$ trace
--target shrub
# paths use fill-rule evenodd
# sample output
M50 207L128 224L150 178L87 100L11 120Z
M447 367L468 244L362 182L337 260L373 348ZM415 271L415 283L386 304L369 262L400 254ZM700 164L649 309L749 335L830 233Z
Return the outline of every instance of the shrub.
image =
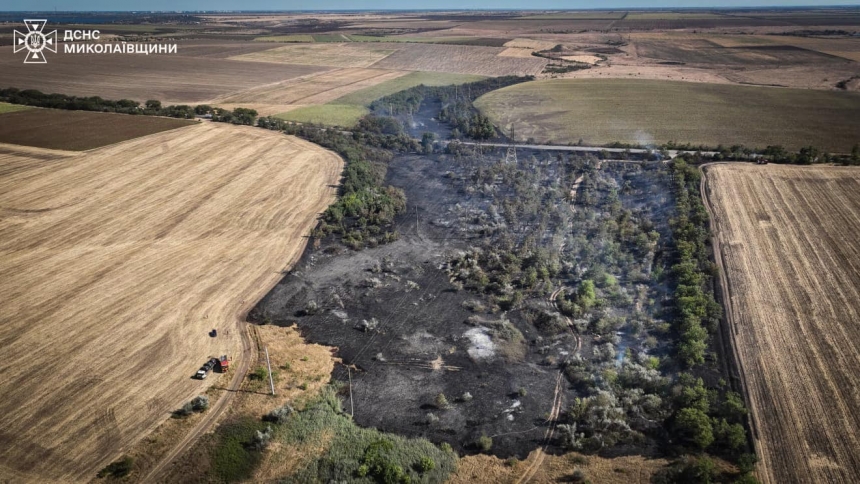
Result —
M173 418L181 418L189 416L193 413L193 405L189 402L184 404L181 408L173 412Z
M435 463L432 458L425 456L419 460L417 467L420 472L424 473L430 471L435 468Z
M263 418L264 421L270 422L278 424L285 422L289 416L294 412L293 408L289 405L285 405L275 409L266 414Z
M249 379L257 381L262 381L268 379L268 373L265 367L260 366L256 368L255 367L254 371L249 374Z
M190 403L194 412L202 412L208 409L210 404L208 396L203 395L199 395L193 399Z
M266 430L258 430L255 432L250 444L251 448L258 451L261 451L268 447L271 441L273 434L273 430L271 426L267 426Z
M446 397L443 393L439 393L436 397L434 401L435 404L437 408L441 409L445 409L449 407L449 403Z
M121 478L127 476L132 470L134 462L132 458L125 455L123 458L110 464L99 471L97 475L98 478L110 477L117 478Z
M472 400L474 398L473 397L471 393L467 391L461 396L461 400L464 402L468 402Z
M483 452L489 452L492 448L493 442L492 438L485 435L483 435L477 440L476 445L479 450Z

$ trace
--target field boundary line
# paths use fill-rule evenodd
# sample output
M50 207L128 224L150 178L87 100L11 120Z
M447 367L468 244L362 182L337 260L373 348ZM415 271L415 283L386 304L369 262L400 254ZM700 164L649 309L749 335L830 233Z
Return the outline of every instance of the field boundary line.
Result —
M747 417L748 425L751 430L750 441L759 460L756 475L765 484L770 482L769 477L760 471L765 468L763 461L764 456L761 451L755 409L750 405L751 401L746 382L746 375L744 367L739 355L734 335L736 331L736 323L733 319L733 310L731 286L727 274L727 268L720 243L720 230L718 218L709 198L710 191L707 181L708 169L713 166L731 164L726 162L704 163L698 168L701 174L700 181L700 194L709 219L709 225L713 256L718 269L718 289L717 294L723 309L723 315L720 326L722 344L728 343L734 365L738 373L737 385L749 411ZM734 381L731 369L729 367L729 380Z

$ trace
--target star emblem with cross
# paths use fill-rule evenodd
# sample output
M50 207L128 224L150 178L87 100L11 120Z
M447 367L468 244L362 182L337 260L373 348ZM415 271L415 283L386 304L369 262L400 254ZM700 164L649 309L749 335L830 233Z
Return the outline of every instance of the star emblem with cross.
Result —
M44 29L48 21L44 19L25 19L24 23L27 28L27 32L14 31L14 53L26 50L27 52L23 63L38 63L42 64L47 63L44 53L45 50L55 53L57 52L57 30L45 34Z

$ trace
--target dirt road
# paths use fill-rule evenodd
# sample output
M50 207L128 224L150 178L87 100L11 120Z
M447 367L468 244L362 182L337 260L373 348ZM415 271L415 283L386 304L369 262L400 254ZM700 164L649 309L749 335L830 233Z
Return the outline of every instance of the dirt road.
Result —
M0 364L0 441L12 444L0 447L0 477L19 482L77 482L89 480L97 470L119 456L191 398L203 392L218 379L195 380L190 377L209 356L238 355L249 342L243 338L243 314L274 285L302 251L320 212L333 201L343 165L339 156L310 143L265 130L207 122L78 154L3 145L0 151L0 292L0 342L5 352ZM237 362L236 380L252 358L249 354ZM215 420L228 398L214 408L207 420ZM207 335L212 328L220 329L217 339Z

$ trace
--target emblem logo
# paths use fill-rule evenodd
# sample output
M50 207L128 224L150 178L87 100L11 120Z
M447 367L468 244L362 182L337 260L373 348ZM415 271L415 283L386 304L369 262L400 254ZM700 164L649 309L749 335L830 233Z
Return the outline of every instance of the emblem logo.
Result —
M44 19L25 19L24 23L27 28L27 32L14 31L14 53L26 50L27 52L24 61L25 64L30 63L37 63L42 64L47 63L44 53L45 50L55 53L57 52L57 30L45 34L44 29L48 21Z

